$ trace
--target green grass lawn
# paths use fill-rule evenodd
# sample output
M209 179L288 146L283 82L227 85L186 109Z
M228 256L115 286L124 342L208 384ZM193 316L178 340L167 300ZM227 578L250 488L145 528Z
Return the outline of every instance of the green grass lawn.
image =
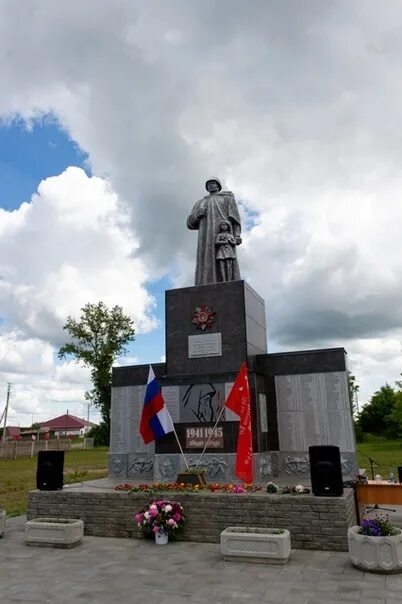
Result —
M36 487L36 480L37 456L13 460L0 460L0 509L5 509L9 516L15 516L26 513L28 492ZM83 481L107 476L107 462L108 448L98 448L85 451L79 450L65 452L64 475L64 482L69 483Z
M402 465L402 440L389 440L382 437L376 437L372 436L366 441L357 445L358 453L358 467L367 469L367 475L371 480L371 470L369 456L380 465L374 464L374 473L382 475L386 479L388 479L391 466L397 479L397 467Z

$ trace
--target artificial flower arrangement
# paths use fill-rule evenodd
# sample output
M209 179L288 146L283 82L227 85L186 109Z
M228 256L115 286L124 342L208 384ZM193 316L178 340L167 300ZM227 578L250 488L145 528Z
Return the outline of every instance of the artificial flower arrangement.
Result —
M261 490L262 486L245 483L244 485L214 483L189 485L184 483L161 483L141 484L135 486L127 483L123 483L115 487L115 490L120 491L127 491L131 493L142 492L151 494L153 493L175 491L197 493L195 492L208 491L212 492L221 491L231 493L239 494L247 492L255 492Z
M383 514L374 518L366 518L362 520L360 527L360 534L374 537L378 537L398 535L400 532L400 530L394 527L390 521L388 515Z
M281 494L299 494L297 495L304 494L308 494L310 493L310 489L299 484L300 485L290 486L286 486L281 489Z
M266 488L266 492L270 494L306 494L310 493L310 490L302 485L289 486L285 486L281 488L277 485L271 482L269 482Z
M146 536L151 536L160 533L164 533L170 537L173 536L176 530L183 527L185 519L183 506L179 502L164 500L155 500L147 505L134 516L138 526Z

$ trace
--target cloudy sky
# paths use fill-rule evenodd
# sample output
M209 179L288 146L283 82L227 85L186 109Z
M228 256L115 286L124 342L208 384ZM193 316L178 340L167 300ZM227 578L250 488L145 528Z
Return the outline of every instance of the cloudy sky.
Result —
M192 284L196 236L185 228L185 219L194 202L202 196L205 177L217 174L236 195L244 219L244 242L238 252L243 276L266 300L270 352L340 346L348 351L349 366L360 384L362 402L387 380L392 384L402 371L402 173L399 166L402 153L402 12L401 0L340 0L336 2L317 0L202 0L85 0L2 1L0 5L0 302L0 408L8 381L13 382L9 423L26 424L66 412L87 415L82 395L88 384L88 372L71 362L59 363L55 356L65 337L62 327L68 313L77 316L85 302L119 303L135 322L138 336L125 362L158 362L164 354L164 289Z

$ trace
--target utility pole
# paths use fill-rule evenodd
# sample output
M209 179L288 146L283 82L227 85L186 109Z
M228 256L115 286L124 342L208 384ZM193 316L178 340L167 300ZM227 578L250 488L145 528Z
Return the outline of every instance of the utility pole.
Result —
M89 426L88 423L89 424L90 410L90 403L88 403L87 410L87 419L88 425L87 423L85 434L85 435L87 434L89 430Z
M4 413L4 420L3 429L2 440L3 444L5 443L6 439L6 432L7 420L9 401L11 388L11 384L12 383L8 382L7 392L6 405Z

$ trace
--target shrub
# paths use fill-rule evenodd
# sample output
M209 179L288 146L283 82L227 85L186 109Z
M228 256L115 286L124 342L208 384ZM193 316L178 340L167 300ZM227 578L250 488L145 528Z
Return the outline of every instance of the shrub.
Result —
M109 446L110 431L108 426L105 422L101 422L98 426L91 428L87 435L89 439L90 438L94 438L94 447L103 446Z

